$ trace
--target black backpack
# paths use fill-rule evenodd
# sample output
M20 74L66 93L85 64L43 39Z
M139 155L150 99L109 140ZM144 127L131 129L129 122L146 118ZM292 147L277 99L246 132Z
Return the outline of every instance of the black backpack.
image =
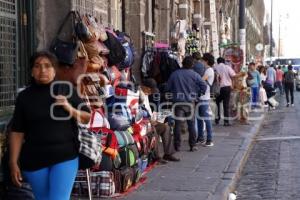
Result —
M126 55L124 60L117 66L119 70L123 70L124 69L132 66L134 62L134 56L135 52L132 40L129 35L123 32L117 31L116 32L118 39L121 43L125 51Z
M295 78L295 74L291 71L289 71L285 73L284 76L284 81L287 83L293 83Z
M107 40L103 42L110 51L109 55L108 56L108 65L111 66L116 65L124 61L126 56L126 52L120 41L111 33L108 31L106 31L108 38Z
M219 96L220 92L220 77L216 70L214 68L214 79L212 84L208 84L210 83L207 81L206 82L207 84L210 88L210 94L212 98L214 98L218 96Z

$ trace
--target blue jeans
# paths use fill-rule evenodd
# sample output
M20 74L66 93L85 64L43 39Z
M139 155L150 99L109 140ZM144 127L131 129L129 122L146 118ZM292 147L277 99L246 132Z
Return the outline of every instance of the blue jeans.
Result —
M198 132L198 136L197 140L203 140L204 138L204 132L203 130L204 126L204 122L205 122L207 133L207 141L212 141L212 128L211 117L209 114L209 100L200 100L200 103L199 110L197 118Z
M49 167L34 171L23 171L24 176L31 186L36 200L69 200L78 169L78 158L63 162L54 165Z
M251 87L252 93L252 107L257 107L259 103L259 87Z
M282 95L284 91L283 90L283 86L282 81L276 81L275 86L276 84L276 88L278 88L280 92L281 96Z

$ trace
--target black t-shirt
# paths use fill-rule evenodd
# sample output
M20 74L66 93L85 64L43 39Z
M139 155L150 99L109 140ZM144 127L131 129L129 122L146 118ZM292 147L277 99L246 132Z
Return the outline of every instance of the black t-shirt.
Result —
M33 171L65 161L73 159L78 156L78 131L76 122L74 118L66 119L69 115L67 111L64 110L62 106L54 106L55 100L51 95L51 85L39 85L34 83L19 94L16 100L15 111L14 110L12 129L13 132L20 132L24 133L24 143L21 150L20 159L20 165L22 170L29 171ZM71 91L71 96L66 98L74 108L90 112L89 109L78 95L76 89L67 87L65 84L54 84L52 95L68 95Z

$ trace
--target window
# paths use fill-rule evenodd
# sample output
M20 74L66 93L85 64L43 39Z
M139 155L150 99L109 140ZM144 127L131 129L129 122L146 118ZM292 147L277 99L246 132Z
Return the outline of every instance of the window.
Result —
M17 12L16 7L17 9L16 1L12 0L0 0L0 115L2 116L7 114L11 112L13 108L17 87L17 77L18 55L17 51L18 47L17 22Z

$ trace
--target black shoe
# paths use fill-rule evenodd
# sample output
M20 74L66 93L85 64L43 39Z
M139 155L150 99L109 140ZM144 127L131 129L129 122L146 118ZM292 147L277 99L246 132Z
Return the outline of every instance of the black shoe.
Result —
M178 158L173 155L164 155L163 159L168 161L179 162L180 160L180 158Z
M229 127L227 126L232 126L228 123L230 122L226 122L225 121L224 126Z
M197 139L196 145L197 143L197 145L201 145L205 144L205 141L202 137L201 139Z
M220 120L221 119L215 119L215 124L218 125Z
M174 146L175 151L180 152L180 147L178 146Z
M199 149L195 146L191 147L190 148L190 152L194 152L198 150Z

